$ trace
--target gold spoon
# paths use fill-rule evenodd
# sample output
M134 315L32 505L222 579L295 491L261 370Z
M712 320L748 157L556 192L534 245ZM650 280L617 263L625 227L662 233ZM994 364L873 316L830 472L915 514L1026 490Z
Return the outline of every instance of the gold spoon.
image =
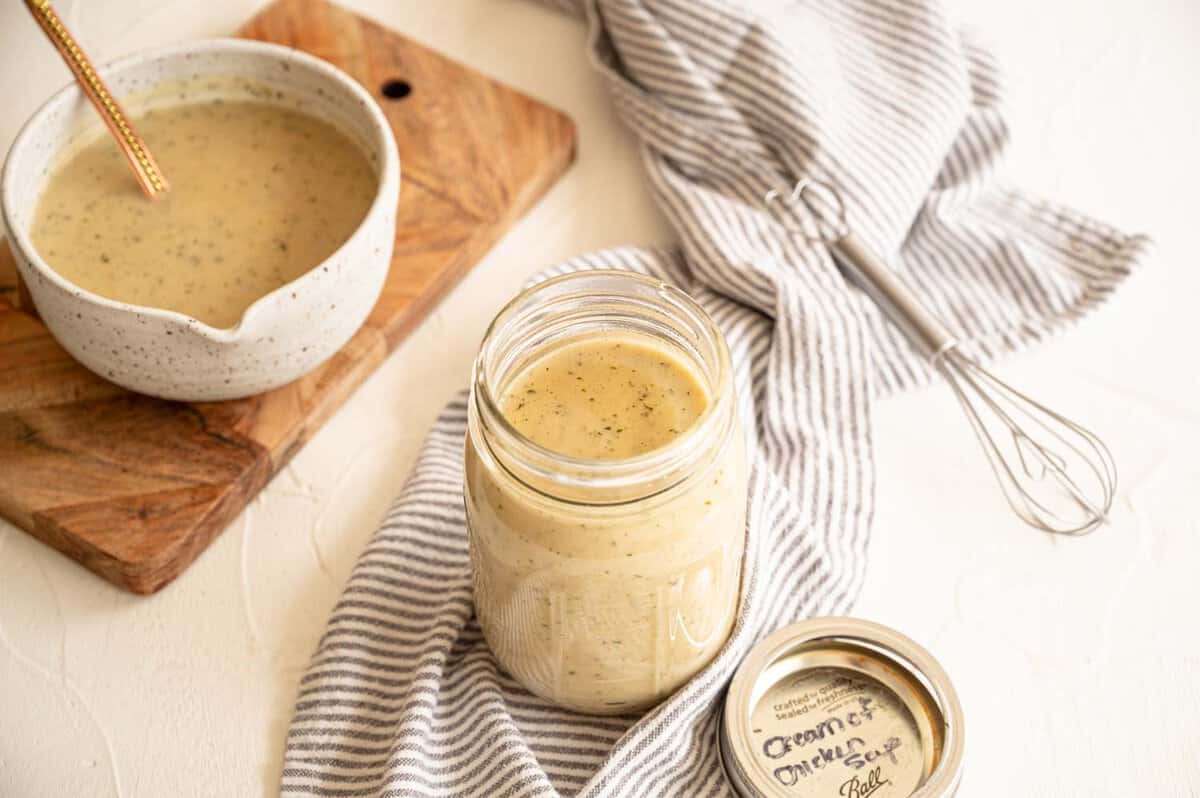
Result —
M126 115L97 73L91 62L62 22L48 0L25 0L26 4L41 27L66 62L88 98L99 113L116 140L133 171L139 185L149 199L156 199L169 190L169 184L141 137L135 132Z

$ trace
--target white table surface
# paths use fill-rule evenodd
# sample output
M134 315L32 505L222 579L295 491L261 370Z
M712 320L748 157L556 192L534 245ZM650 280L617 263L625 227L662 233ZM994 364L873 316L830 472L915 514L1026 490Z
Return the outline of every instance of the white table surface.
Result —
M960 12L985 30L1006 64L1014 130L1009 172L1021 184L1158 239L1156 255L1106 309L1061 339L1003 364L1000 372L1100 431L1118 458L1122 480L1113 525L1083 540L1054 540L1012 521L948 390L936 387L880 403L875 414L879 491L870 570L857 614L895 626L929 647L951 673L964 703L969 738L963 796L1200 796L1200 523L1200 377L1196 354L1200 312L1200 156L1200 5L1192 0L968 0ZM579 125L579 160L565 179L507 236L191 568L160 594L145 599L119 591L4 522L0 522L0 797L274 795L297 680L355 559L412 464L425 431L443 403L464 381L486 321L530 273L565 257L605 245L669 241L670 231L648 198L631 137L620 125L584 56L582 27L524 0L359 0L347 4L567 111ZM259 0L58 0L63 18L100 60L164 41L226 34L253 13ZM0 4L0 151L67 72L16 0Z

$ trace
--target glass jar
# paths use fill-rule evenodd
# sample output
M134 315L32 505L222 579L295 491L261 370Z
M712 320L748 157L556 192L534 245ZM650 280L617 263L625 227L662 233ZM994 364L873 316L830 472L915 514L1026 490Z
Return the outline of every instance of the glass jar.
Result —
M713 659L727 638L737 612L745 537L747 478L744 435L738 419L728 348L722 335L702 308L680 290L654 279L624 271L585 271L550 279L520 294L498 314L487 332L476 361L468 413L464 485L477 619L499 663L530 691L560 705L583 712L613 714L646 708L669 695ZM584 459L551 452L518 432L499 411L505 388L527 364L561 344L591 334L613 333L649 338L692 370L708 394L708 405L692 425L665 446L625 459Z

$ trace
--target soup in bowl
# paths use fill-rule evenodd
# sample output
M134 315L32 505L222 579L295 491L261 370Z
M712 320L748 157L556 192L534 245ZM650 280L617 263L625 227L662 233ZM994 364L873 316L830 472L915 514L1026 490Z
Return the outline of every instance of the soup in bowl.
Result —
M127 57L101 70L173 184L168 195L154 202L143 197L117 149L76 85L61 90L36 112L13 141L0 182L0 202L17 266L40 316L60 343L90 370L129 389L165 398L202 401L241 397L278 387L315 368L343 346L367 318L386 277L392 254L400 179L399 160L390 127L372 97L352 78L317 58L281 46L238 40L216 40L175 45Z

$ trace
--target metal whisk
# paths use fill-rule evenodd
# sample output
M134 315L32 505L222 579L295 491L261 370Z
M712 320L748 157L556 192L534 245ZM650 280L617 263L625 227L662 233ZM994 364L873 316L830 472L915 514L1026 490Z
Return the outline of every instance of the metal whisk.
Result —
M816 221L820 240L829 246L840 266L872 299L947 380L963 408L1011 507L1024 522L1047 532L1068 535L1086 535L1106 520L1114 498L1117 479L1115 464L1109 450L1096 435L996 378L960 350L956 340L884 263L846 224L845 208L834 189L823 183L805 178L789 192L770 191L764 199L768 206L775 202L801 203Z

